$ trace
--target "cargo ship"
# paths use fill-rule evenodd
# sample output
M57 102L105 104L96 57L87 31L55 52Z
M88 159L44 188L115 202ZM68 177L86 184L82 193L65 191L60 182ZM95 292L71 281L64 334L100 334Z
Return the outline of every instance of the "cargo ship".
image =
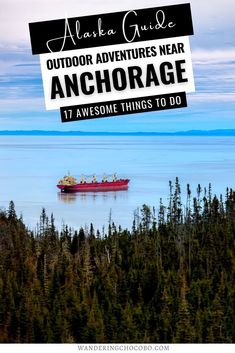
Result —
M118 179L115 173L114 176L113 174L112 180L109 181L107 176L105 174L100 182L97 180L96 175L93 175L92 180L88 182L85 176L83 175L80 182L78 182L78 181L75 177L68 174L69 175L65 175L58 183L57 186L61 191L62 192L87 192L108 191L112 191L127 190L128 188L129 179Z

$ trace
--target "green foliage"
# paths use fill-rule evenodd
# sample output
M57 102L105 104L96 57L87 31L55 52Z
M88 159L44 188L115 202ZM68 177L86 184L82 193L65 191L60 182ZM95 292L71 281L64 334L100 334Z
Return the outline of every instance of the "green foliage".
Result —
M211 184L208 191L198 186L194 198L188 184L186 192L186 203L182 206L181 187L177 177L175 183L170 183L169 205L165 206L160 202L158 214L147 205L143 205L141 210L135 212L132 230L117 228L110 220L107 235L102 231L95 231L92 223L89 229L72 230L66 224L60 232L55 228L53 215L49 218L43 208L37 231L33 232L26 228L21 218L17 217L13 202L10 203L8 212L0 212L0 342L22 343L71 342L133 342L148 343L165 342L230 343L235 341L235 316L234 312L235 292L234 283L235 253L235 191L227 189L225 200L212 195Z

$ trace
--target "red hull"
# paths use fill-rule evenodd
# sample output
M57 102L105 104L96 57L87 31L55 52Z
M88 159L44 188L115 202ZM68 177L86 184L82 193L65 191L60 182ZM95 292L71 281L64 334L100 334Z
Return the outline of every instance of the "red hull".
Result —
M114 181L86 183L79 183L71 186L58 184L57 187L63 192L82 192L103 191L107 191L126 190L128 187L129 179L119 179L121 180Z

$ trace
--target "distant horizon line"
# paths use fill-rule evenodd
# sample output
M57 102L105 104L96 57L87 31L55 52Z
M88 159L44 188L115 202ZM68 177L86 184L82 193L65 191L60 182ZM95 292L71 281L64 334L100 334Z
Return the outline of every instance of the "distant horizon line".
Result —
M0 130L0 135L16 136L17 135L26 136L26 135L30 136L34 135L43 136L82 136L80 135L87 136L142 136L201 136L235 136L235 129L224 129L202 130L192 130L169 132L160 132L156 131L152 132L145 131L127 132L119 132L115 131L111 132L100 131L96 132L82 131L72 131L50 130L42 130L34 129L32 130Z

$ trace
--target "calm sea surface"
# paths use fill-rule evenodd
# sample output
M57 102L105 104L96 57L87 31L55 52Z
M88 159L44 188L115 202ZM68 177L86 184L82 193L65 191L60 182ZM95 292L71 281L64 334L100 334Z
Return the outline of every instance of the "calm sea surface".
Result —
M169 194L168 185L169 180L174 181L177 175L180 180L183 194L185 194L186 184L190 183L193 193L198 183L206 188L211 181L214 193L224 193L227 186L235 189L235 137L119 137L115 136L107 137L94 137L16 136L0 136L0 208L7 208L10 200L14 200L18 214L23 214L24 222L33 229L38 222L42 207L46 208L48 215L53 212L58 227L65 223L75 228L93 223L95 227L101 229L103 225L107 226L111 209L111 217L114 222L125 227L132 227L133 211L145 203L157 208L161 197L166 203ZM104 173L111 174L115 172L121 177L127 177L131 180L128 191L67 194L61 194L56 187L56 182L68 172L80 178L81 174L91 175L95 173L100 179Z

